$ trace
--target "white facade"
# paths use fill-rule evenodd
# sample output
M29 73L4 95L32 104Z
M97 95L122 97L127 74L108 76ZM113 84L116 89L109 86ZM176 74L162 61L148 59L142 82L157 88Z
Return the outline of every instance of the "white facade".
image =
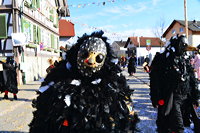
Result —
M148 51L146 48L147 47L139 47L141 48L137 48L137 57L143 56L146 57L146 55L152 54L153 55L157 54L155 53L157 52L161 52L162 51L160 47L152 47L151 50Z
M200 43L200 35L192 35L192 45L195 47L199 45Z
M161 49L160 47L151 47L151 50L148 51L146 48L147 47L137 47L137 48L136 52L137 50L136 55L139 59L139 57L143 57L144 58L148 55L151 61L153 59L157 51L158 52L162 52L164 48Z
M5 49L10 52L5 53L1 53L0 56L4 57L5 56L14 56L15 61L17 62L20 67L17 71L18 79L18 83L21 84L24 77L26 82L28 82L39 79L41 77L45 77L47 73L46 74L46 69L49 65L47 61L50 57L59 58L59 39L58 16L56 4L56 0L37 0L39 1L31 0L5 0L0 4L5 5L10 5L8 9L4 11L6 13L1 13L0 15L6 15L6 23L8 23L7 32L7 39L1 39L2 48L4 48L4 44L6 46ZM26 38L26 43L16 46L13 45L12 33L21 33L25 34ZM5 9L0 6L0 11ZM20 48L23 51L19 51Z

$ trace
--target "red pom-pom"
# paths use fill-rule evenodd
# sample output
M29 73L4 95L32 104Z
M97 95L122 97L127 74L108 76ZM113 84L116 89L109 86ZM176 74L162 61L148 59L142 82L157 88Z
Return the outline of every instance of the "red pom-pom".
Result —
M65 119L62 125L65 126L69 126L67 119L66 121Z
M162 99L158 101L158 104L161 106L165 105L164 104L164 100Z

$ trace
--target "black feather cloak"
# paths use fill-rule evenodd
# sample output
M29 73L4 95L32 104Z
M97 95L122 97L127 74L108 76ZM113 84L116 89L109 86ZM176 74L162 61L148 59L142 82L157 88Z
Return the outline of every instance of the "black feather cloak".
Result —
M33 119L29 126L30 126L30 132L33 133L126 133L129 131L135 132L136 123L138 122L138 118L133 109L131 97L132 91L127 84L125 77L121 73L121 71L117 64L114 63L115 57L109 45L110 44L106 42L107 38L102 36L103 32L95 32L90 35L83 35L83 37L79 38L77 42L67 53L67 59L63 61L48 74L41 86L39 90L39 95L36 100L33 101L33 107L37 109L33 113ZM93 36L100 38L106 43L107 51L107 56L104 64L101 70L96 73L90 77L82 76L79 72L77 66L77 53L79 49L81 44L87 39Z

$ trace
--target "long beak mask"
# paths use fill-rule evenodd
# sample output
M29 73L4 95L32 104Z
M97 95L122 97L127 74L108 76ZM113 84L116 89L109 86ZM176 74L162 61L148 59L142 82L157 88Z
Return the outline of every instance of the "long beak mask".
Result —
M188 45L185 50L188 51L197 51L199 50L195 47Z
M105 55L102 54L104 53L96 52L90 52L88 56L89 57L85 59L84 62L85 66L93 68L98 67L98 65L102 63L103 61L104 63L105 57L104 59Z

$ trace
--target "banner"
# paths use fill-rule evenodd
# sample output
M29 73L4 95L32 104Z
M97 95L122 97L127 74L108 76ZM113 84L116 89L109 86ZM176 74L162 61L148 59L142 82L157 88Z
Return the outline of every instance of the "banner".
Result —
M77 8L85 8L86 6L90 6L90 5L97 5L97 6L101 6L101 5L105 6L109 2L109 3L113 3L116 2L117 0L107 0L107 1L102 1L102 2L91 2L91 3L78 4L78 5L68 5L68 7L77 7ZM123 0L123 1L126 1L126 0ZM120 1L118 0L118 1Z

